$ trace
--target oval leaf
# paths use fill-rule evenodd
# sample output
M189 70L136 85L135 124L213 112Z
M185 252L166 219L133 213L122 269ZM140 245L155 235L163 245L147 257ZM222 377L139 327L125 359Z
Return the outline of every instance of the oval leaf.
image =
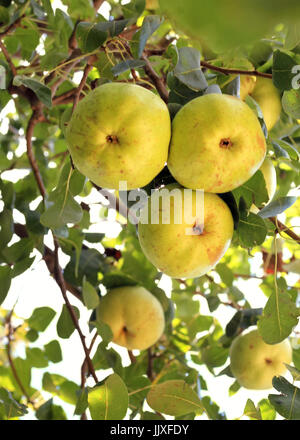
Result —
M88 395L88 404L92 419L95 420L122 420L126 414L128 406L128 391L122 379L116 374L109 376L103 385L93 388Z

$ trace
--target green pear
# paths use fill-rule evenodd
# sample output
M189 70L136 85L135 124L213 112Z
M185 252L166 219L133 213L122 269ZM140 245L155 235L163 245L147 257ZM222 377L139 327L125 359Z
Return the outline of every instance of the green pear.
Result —
M263 163L259 170L262 172L266 185L269 201L273 199L274 195L275 195L277 182L276 171L271 159L267 158L266 158ZM259 212L259 209L253 204L250 209L251 212L255 213Z
M184 195L185 189L177 185L170 185L152 194L142 212L138 228L139 239L142 250L151 263L164 273L174 278L192 278L202 276L214 267L224 254L229 246L233 235L233 218L230 210L224 201L217 194L204 193L204 211L200 212L201 206L197 210L196 191L190 190ZM191 206L194 218L186 218L183 211ZM159 197L159 203L154 203L154 199ZM152 221L156 217L159 221Z
M292 350L289 341L285 340L280 343L273 345L265 344L257 329L245 334L239 335L233 342L230 349L230 365L231 371L241 386L249 389L258 390L272 388L272 377L283 374L286 370L284 363L290 364L292 360Z
M137 85L125 83L107 83L95 89L79 102L67 127L66 134L67 143L74 163L80 172L99 186L112 189L119 189L119 181L127 181L127 188L132 189L147 185L163 168L167 159L171 126L168 108L161 98L150 91Z
M168 167L176 180L185 187L195 189L202 189L206 192L221 193L230 191L241 185L251 177L261 165L265 157L266 151L266 144L264 135L257 117L247 104L235 97L223 94L207 94L190 101L179 110L172 122L172 136L168 161Z
M141 350L146 349L158 341L164 330L165 322L163 309L161 304L156 297L143 287L137 286L125 286L112 289L102 299L97 309L97 318L110 326L113 334L113 342L130 350L137 349Z
M254 100L258 103L262 111L265 123L269 132L279 119L281 111L281 103L280 94L277 88L273 84L272 80L267 78L258 77L256 81L255 86L253 90L250 94Z

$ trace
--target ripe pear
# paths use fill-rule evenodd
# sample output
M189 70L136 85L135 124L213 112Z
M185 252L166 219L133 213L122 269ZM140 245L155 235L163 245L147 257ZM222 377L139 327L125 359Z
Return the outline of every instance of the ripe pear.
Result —
M194 189L202 189L206 192L221 193L230 191L241 185L251 177L261 165L265 157L266 151L266 144L264 135L257 117L247 104L238 98L223 94L207 94L190 101L179 110L172 122L172 136L168 161L168 166L175 179L183 186Z
M230 210L224 201L217 194L204 193L204 212L197 209L196 196L196 191L191 190L187 191L178 185L169 185L148 197L148 206L143 208L138 228L139 239L142 250L151 263L164 273L174 278L192 278L202 276L214 267L224 254L229 246L233 235L233 218ZM183 211L192 206L192 219L187 218ZM151 219L151 215L157 215L157 224ZM159 204L154 203L154 197L159 197ZM190 235L191 231L195 235Z
M230 365L231 371L241 386L250 389L259 390L272 388L272 377L283 374L286 370L284 363L290 364L292 360L292 350L289 341L285 340L275 345L269 345L264 342L257 329L255 329L246 334L239 335L233 342L230 349Z
M263 163L259 170L262 172L266 185L269 201L273 199L274 195L275 195L277 182L276 171L271 159L267 158L266 158ZM256 213L260 210L253 204L250 209L251 212Z
M281 103L280 94L278 90L270 79L261 77L257 77L254 89L250 94L254 100L258 103L262 111L266 126L269 132L271 130L278 120L281 112Z
M112 289L103 297L97 309L97 318L109 325L113 334L113 342L130 350L136 349L143 350L148 348L159 340L164 330L165 322L163 309L161 304L156 297L143 287L137 286L125 286Z
M127 188L131 189L146 186L163 168L167 159L171 125L168 108L161 98L150 91L140 86L126 83L107 83L95 89L79 102L67 127L66 138L73 161L78 170L99 186L112 189L119 189L119 181L127 181Z
M256 78L255 76L245 75L240 75L240 99L245 100L248 95L252 93L256 83Z

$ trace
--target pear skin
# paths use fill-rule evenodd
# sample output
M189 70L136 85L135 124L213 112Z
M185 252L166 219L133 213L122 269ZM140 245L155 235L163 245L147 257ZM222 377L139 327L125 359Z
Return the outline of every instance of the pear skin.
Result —
M266 141L258 119L250 107L241 100L232 96L223 94L207 94L190 101L179 110L172 122L172 136L168 161L168 166L173 177L185 188L202 189L206 192L221 193L228 192L241 185L251 177L260 167L265 157L266 151Z
M155 343L161 336L164 330L165 322L163 309L161 304L156 297L143 287L137 286L125 286L112 289L102 298L97 309L97 318L110 326L113 334L113 342L130 350L136 349L143 350L148 348Z
M128 189L138 188L147 185L163 168L167 159L170 136L171 123L168 108L162 99L150 91L140 86L126 83L107 83L96 88L79 102L66 129L66 139L74 163L80 172L102 188L119 189L119 181L126 181Z
M161 204L153 208L153 212L157 211L158 224L151 222L151 206L154 195L149 198L146 216L148 223L144 225L141 220L138 226L139 241L143 251L152 264L165 274L177 278L192 278L202 276L214 267L229 247L233 233L233 218L230 210L224 201L217 194L204 193L204 221L201 225L200 212L196 213L196 202L195 191L190 191L183 200L184 189L178 186L167 186L166 189L171 188L174 195L169 198L170 206L166 203L168 195L163 189L159 190L161 197ZM183 214L186 204L192 205L195 218L189 223ZM191 228L198 234L190 235L186 232ZM167 224L166 217L170 211L169 225ZM182 199L182 207L178 208Z
M289 341L285 340L280 343L273 345L265 344L257 329L245 334L238 336L233 342L230 349L230 365L231 371L241 386L248 389L259 390L268 389L272 388L272 377L284 374L286 370L284 363L290 364L292 360L292 349Z

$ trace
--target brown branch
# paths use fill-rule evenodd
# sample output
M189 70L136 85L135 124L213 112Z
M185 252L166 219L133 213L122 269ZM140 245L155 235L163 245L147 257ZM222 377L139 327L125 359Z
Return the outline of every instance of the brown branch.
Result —
M156 73L152 66L150 62L144 54L142 58L145 62L145 66L143 67L145 72L155 86L160 96L165 102L166 103L168 103L168 100L169 94L167 89L162 78Z
M151 382L154 380L153 363L153 361L154 357L152 353L151 348L148 348L147 353L148 360L147 367L147 371L146 373L148 377Z
M50 274L54 277L54 269L55 265L54 258L55 258L54 253L48 246L44 245L44 248L43 257L42 257L46 264ZM14 231L17 236L21 238L27 238L29 235L25 225L19 223L15 223L14 226ZM68 291L74 295L77 299L82 300L81 292L74 286L69 283L65 280L65 285Z
M300 237L294 232L292 230L282 223L275 217L270 217L269 220L276 226L277 230L277 232L283 232L298 243L300 244Z
M7 326L7 341L6 350L9 363L11 369L14 377L22 393L26 398L27 402L34 406L34 402L31 399L28 393L23 385L21 380L18 374L15 366L14 363L11 351L11 347L12 337L14 330L11 323L11 319L13 311L11 311L6 318L5 322Z
M131 350L126 350L128 351L128 355L132 364L136 363L136 358L132 352Z
M0 38L0 47L10 67L13 77L15 77L17 75L17 71L5 46L1 40Z
M205 67L208 69L216 71L225 74L225 75L236 74L262 77L272 79L272 74L267 73L263 73L256 70L247 71L238 69L224 68L216 66L213 65L205 61L201 61L201 66Z
M78 333L80 338L81 342L85 355L89 371L93 378L96 383L98 383L98 379L96 375L95 370L89 355L89 351L87 347L85 342L85 338L80 328L77 317L67 295L67 291L61 268L59 262L58 253L59 247L58 240L53 233L54 246L55 250L54 249L55 261L55 279L60 289L67 308L74 325L74 326Z
M93 67L93 65L89 63L87 63L85 67L83 72L83 76L78 87L74 96L74 100L73 105L72 112L74 111L79 101L80 96L83 89L86 83L87 79L89 73Z
M32 169L41 194L44 199L46 191L37 163L33 153L32 144L33 131L35 126L42 118L41 106L39 104L33 112L28 124L26 132L27 155Z
M0 39L1 39L6 36L12 31L19 25L21 20L25 17L25 14L23 14L16 20L7 27L4 31L0 33Z

